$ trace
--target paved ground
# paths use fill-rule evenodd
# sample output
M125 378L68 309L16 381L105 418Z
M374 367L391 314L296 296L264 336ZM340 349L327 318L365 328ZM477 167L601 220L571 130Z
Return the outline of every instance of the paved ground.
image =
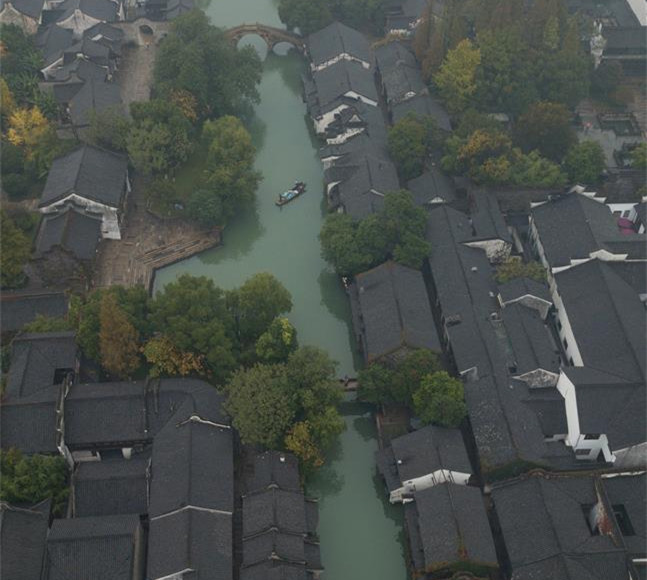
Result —
M146 211L143 191L144 187L141 179L135 179L129 203L127 223L121 240L106 240L102 242L97 259L93 286L102 287L117 284L127 286L141 284L150 289L155 269L186 258L216 245L220 242L220 234L218 230L206 231L184 220L161 220Z
M134 101L148 101L150 98L150 89L152 81L152 76L153 68L157 46L153 43L142 46L131 46L125 45L122 50L122 56L119 69L116 74L116 80L119 84L121 89L121 97L124 104L128 106Z

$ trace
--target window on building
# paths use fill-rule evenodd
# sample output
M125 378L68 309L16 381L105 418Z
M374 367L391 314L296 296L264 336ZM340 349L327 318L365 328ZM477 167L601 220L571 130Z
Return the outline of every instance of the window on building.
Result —
M621 211L617 210L618 211L614 211L613 214L614 216L621 217L622 213Z
M583 504L581 507L587 526L591 535L599 535L599 530L596 524L596 516L597 506L592 504Z
M624 218L628 218L630 216L631 210L626 210L622 213L622 217Z
M562 324L560 320L559 319L558 317L557 322L557 327L559 330L560 332L562 329Z
M569 362L571 366L574 366L574 361L572 357L569 357Z
M63 383L65 379L68 374L74 374L74 369L68 368L57 368L54 373L53 384L59 384Z
M635 532L628 515L624 505L620 504L616 504L611 506L612 507L616 521L621 532L625 536L631 536L635 535Z
M566 338L564 338L563 341L563 345L565 349L568 349L568 343Z

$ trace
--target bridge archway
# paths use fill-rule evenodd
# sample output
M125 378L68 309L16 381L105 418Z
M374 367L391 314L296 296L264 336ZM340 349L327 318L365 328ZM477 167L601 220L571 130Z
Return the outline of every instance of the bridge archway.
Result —
M237 45L244 36L253 35L260 37L265 42L268 52L273 52L276 45L286 43L303 52L305 51L305 40L300 36L285 30L257 23L255 24L245 24L226 30L225 35L232 44Z

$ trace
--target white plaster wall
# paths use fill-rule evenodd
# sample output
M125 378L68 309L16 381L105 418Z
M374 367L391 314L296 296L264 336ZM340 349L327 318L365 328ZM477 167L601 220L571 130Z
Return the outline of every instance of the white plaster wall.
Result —
M616 457L614 467L623 468L643 468L647 467L647 442L645 442L620 450L614 450L614 454Z
M82 37L83 32L101 21L85 14L78 9L77 8L72 15L65 20L58 22L59 27L73 30L74 37L78 39Z
M98 213L102 215L102 224L101 228L102 238L107 239L121 239L119 219L119 210L115 208L93 201L75 194L72 194L50 205L40 209L40 213L50 213L62 208L69 203L73 203L94 213Z
M445 469L440 469L420 477L404 481L401 487L390 493L390 503L403 502L402 494L410 494L414 492L423 490L445 482L452 482L461 485L466 485L470 477L470 473L457 472Z
M344 96L358 100L360 100L366 104L373 106L377 106L377 101L371 99L353 91L348 91L348 92L344 94Z
M0 13L0 23L5 24L13 24L19 27L28 35L32 35L36 33L41 19L32 18L18 11L9 3L5 3Z
M565 406L568 428L568 436L565 441L566 445L571 447L575 447L581 436L579 424L579 420L575 387L568 377L561 370L557 385L557 389L563 397L565 401Z
M551 288L551 293L555 309L557 319L561 325L561 329L557 326L558 333L567 358L573 358L573 366L585 366L577 344L576 338L562 300L557 291L556 285L553 281ZM563 339L565 338L568 346L564 347Z
M363 68L368 70L370 67L370 63L356 57L347 53L340 53L334 57L318 65L314 65L314 63L311 63L311 69L313 72L322 70L342 60L353 61L361 64Z
M501 239L493 239L489 240L484 240L472 242L466 242L465 245L471 247L484 249L487 257L491 263L504 261L509 256L511 249L511 244Z
M350 129L339 135L333 138L326 139L327 144L332 145L342 144L347 141L351 138L361 133L365 130L363 127L361 127Z
M314 124L315 131L319 134L323 134L327 128L335 120L335 116L350 107L346 104L342 104L321 115L321 116L313 120Z

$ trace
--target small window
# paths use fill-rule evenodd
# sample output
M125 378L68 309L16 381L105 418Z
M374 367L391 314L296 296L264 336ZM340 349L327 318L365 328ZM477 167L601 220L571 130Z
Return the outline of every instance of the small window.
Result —
M57 368L54 373L53 384L57 385L63 383L65 379L68 374L74 374L74 370L69 368Z
M596 516L595 514L596 506L592 504L583 504L581 507L588 528L591 535L599 535L599 530L596 524Z
M566 338L564 338L563 341L563 345L565 349L568 349L568 343Z
M613 512L621 532L625 536L634 536L635 532L628 515L624 505L620 504L612 505Z
M622 217L624 218L628 218L630 216L631 210L626 210L622 213Z
M585 440L595 440L599 439L600 435L601 434L594 433L596 434L585 434L584 437Z
M569 357L569 362L571 366L574 366L574 361L572 357Z
M558 317L557 322L557 327L559 330L560 332L562 329L562 324L560 320L559 319Z
M614 211L613 214L614 216L621 217L622 213L621 211L617 210L618 211Z

